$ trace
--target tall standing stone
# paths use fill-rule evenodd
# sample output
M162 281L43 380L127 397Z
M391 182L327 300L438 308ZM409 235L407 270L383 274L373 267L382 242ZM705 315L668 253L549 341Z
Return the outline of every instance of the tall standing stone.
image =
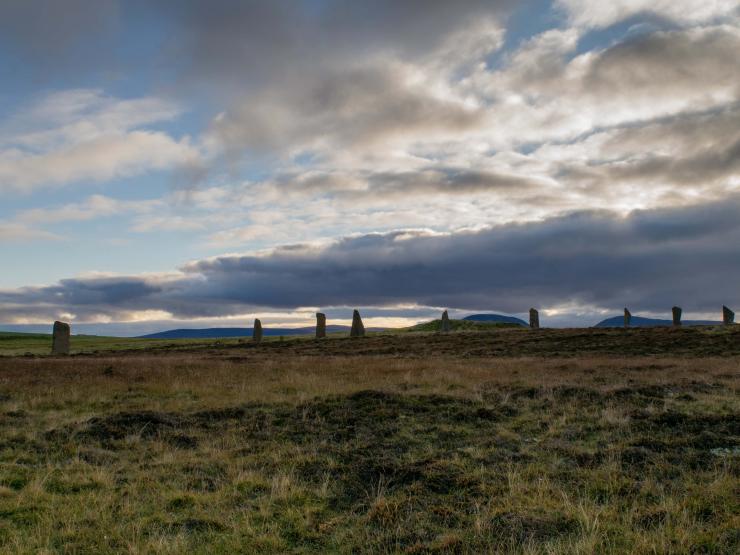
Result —
M324 313L316 313L316 317L317 321L316 326L316 338L326 338L326 317Z
M350 333L350 337L361 337L365 335L365 330L360 314L358 310L353 310L353 316L352 325Z
M539 314L537 310L533 308L531 308L529 312L530 328L535 329L539 329L540 325L539 318Z
M260 319L255 319L253 329L253 334L252 338L254 343L260 343L262 339L263 335L262 325Z
M53 327L52 348L52 355L68 355L70 351L70 341L71 329L69 324L55 320Z
M676 327L682 326L681 325L682 310L680 307L674 306L672 309L673 326Z
M624 308L624 327L626 328L630 327L631 323L631 320L632 316L630 311L626 308Z
M450 331L451 327L447 309L442 314L440 327L440 331L446 333Z
M726 306L723 306L722 313L723 311L723 324L726 325L730 325L734 323L735 313Z

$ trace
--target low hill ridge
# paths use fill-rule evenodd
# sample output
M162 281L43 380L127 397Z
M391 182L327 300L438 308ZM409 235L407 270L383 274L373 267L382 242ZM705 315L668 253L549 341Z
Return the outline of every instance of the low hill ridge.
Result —
M488 314L485 313L481 314L475 314L464 317L463 320L476 322L501 323L518 324L524 326L529 326L526 322L519 318L512 316L497 314Z
M632 315L630 327L655 327L672 326L672 320L668 319L656 319L636 316ZM604 319L593 327L624 327L624 317L621 315ZM707 320L682 320L682 326L720 325L723 322Z

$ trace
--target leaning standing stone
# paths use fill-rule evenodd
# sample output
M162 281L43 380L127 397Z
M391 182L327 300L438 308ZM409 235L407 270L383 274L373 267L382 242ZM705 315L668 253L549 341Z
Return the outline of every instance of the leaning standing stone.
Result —
M632 316L630 311L626 308L624 310L624 327L626 328L630 327L631 323L631 320Z
M253 338L252 338L254 343L260 343L262 339L263 333L262 327L260 319L255 319L254 323L253 332Z
M325 314L321 313L316 313L316 317L317 321L316 326L316 338L322 338L326 337L326 318Z
M723 306L723 321L724 325L730 325L734 323L735 313L726 306Z
M351 328L350 337L361 337L365 335L365 330L360 314L358 310L354 310L353 313L352 327Z
M52 347L52 355L68 355L70 351L70 339L71 329L69 324L55 320L53 328Z
M442 314L440 327L440 331L445 333L450 331L451 327L447 309Z
M681 326L682 309L679 307L674 306L672 309L673 325L674 327L678 327Z
M539 318L539 314L537 310L533 308L531 308L529 312L530 324L530 328L534 329L538 329L540 327Z

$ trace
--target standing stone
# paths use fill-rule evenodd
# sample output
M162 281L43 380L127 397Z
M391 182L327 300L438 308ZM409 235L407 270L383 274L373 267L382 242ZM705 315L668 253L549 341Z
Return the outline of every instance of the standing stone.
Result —
M317 321L316 326L316 338L326 338L326 317L324 313L316 313L316 317Z
M53 328L52 347L52 355L68 355L70 351L70 339L71 329L69 324L55 320Z
M626 328L630 327L631 323L631 320L632 316L630 311L626 308L624 310L624 327Z
M674 306L672 309L673 326L676 327L682 326L681 325L682 310L680 307Z
M365 330L360 314L358 310L354 310L353 313L352 327L351 328L350 337L361 337L365 335Z
M450 331L451 327L447 309L442 314L440 327L440 331L446 333Z
M529 312L530 328L535 329L539 329L540 325L539 320L539 314L537 310L533 308L531 308Z
M260 343L263 336L263 332L261 323L260 319L255 319L253 329L253 336L252 338L254 343Z
M726 306L723 306L723 324L726 325L730 325L734 323L734 321L735 313Z

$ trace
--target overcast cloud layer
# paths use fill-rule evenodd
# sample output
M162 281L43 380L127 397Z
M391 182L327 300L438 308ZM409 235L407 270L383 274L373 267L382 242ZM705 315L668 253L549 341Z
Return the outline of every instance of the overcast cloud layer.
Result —
M502 1L176 1L132 2L76 0L65 4L36 0L3 2L0 8L0 71L15 78L8 94L0 97L0 194L9 201L0 211L0 255L15 266L0 284L0 323L17 324L63 319L85 322L242 318L257 312L275 314L276 323L320 307L378 307L384 315L414 318L441 307L521 313L534 304L554 314L599 314L630 305L634 312L662 312L675 303L700 314L713 314L721 304L740 305L737 283L740 193L740 10L736 1L555 0L551 3ZM57 269L34 262L66 250L69 254Z
M608 212L581 212L530 224L511 224L479 230L438 234L425 231L402 231L345 237L326 245L288 245L260 255L226 255L189 263L172 274L141 276L97 276L64 280L52 286L0 292L0 319L14 323L54 318L71 310L82 321L128 321L140 316L178 319L239 316L261 310L345 306L406 306L453 307L470 310L493 307L508 313L523 313L528 307L593 306L613 309L626 305L656 314L678 303L690 311L718 310L724 302L740 306L740 291L732 276L740 275L740 257L736 256L740 233L740 196L722 202L676 209L635 212L625 219Z

